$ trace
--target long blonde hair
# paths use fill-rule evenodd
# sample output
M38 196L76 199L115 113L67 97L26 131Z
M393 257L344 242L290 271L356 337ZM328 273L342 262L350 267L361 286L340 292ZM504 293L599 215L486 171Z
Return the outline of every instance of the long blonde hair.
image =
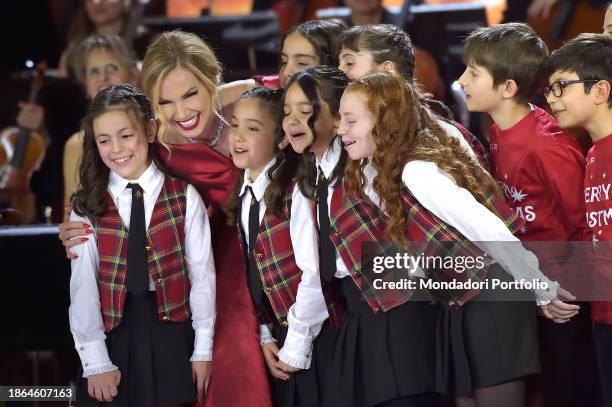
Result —
M159 102L161 85L170 71L178 67L186 69L194 75L209 93L211 106L214 114L220 117L217 107L217 87L220 81L221 73L221 66L211 48L201 39L197 35L177 30L162 33L148 48L143 61L142 74L143 88L151 100L157 117L159 121L158 140L165 145L164 136L168 125L160 109Z
M468 190L477 200L488 208L493 209L486 198L488 194L500 194L495 180L464 150L457 139L447 135L433 117L426 105L421 103L418 91L399 74L392 72L381 72L367 75L348 86L345 92L360 92L367 100L368 108L377 119L371 134L376 146L371 162L377 174L373 184L374 190L381 199L381 203L388 216L386 234L392 242L406 242L405 228L406 220L401 198L402 182L401 178L405 162L411 160L421 160L433 162L443 171L449 174L459 186ZM362 172L367 160L348 162L345 174L348 182L349 192L358 193L363 197L363 190L367 180Z

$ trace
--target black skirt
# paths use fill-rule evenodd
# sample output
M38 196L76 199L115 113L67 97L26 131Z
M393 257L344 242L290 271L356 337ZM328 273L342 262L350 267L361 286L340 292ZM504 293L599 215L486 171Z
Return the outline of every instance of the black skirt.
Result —
M88 395L87 378L79 377L76 393L78 406L107 406L128 407L144 405L166 405L196 402L196 389L192 379L190 358L193 351L194 335L190 320L181 323L160 321L158 318L155 292L150 292L136 299L128 293L121 324L108 334L106 342L111 362L118 367L121 373L121 381L118 388L118 395L111 403L101 403Z
M316 407L321 405L322 401L324 384L326 381L326 376L329 370L329 358L335 335L338 331L330 327L329 321L325 321L319 334L313 343L313 349L312 360L310 368L289 374L290 378L287 380L276 379L270 376L273 402L275 407ZM276 321L273 325L272 333L275 339L277 339L279 349L282 347L287 336L288 328L281 325Z
M452 309L445 307L440 326L439 347L442 351L438 364L444 373L437 377L443 380L438 383L439 391L453 395L469 394L472 390L504 383L537 373L540 369L537 335L536 304L532 294L529 291L491 289L481 291L479 295L459 309ZM497 264L493 264L486 278L507 281L514 279ZM501 298L512 298L512 301L492 301ZM515 301L522 297L525 301Z
M367 303L362 300L361 294L351 278L342 278L339 284L346 300L349 310L340 327L333 347L330 372L324 394L324 405L332 407L354 406L359 407L372 406L398 398L421 395L436 391L436 366L437 344L435 339L440 316L440 306L427 301L412 301L383 313L375 314Z

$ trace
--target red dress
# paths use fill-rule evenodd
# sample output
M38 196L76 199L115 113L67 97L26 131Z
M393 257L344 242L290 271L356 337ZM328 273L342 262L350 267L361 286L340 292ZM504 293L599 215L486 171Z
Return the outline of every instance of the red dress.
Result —
M240 248L236 228L226 224L225 216L221 208L232 189L236 179L237 171L231 160L203 144L192 144L170 145L171 154L160 143L154 143L155 151L170 173L191 183L200 193L209 210L213 251L217 275L216 312L212 375L205 403L205 407L241 407L245 406L268 407L272 405L265 365L258 336L259 328L246 282L246 276L242 261L243 255Z

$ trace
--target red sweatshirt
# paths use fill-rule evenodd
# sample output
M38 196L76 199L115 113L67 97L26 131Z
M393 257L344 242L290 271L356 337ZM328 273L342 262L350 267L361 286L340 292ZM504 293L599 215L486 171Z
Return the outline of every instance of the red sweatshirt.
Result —
M610 246L598 243L604 241L612 241L612 134L595 142L588 154L584 182L584 195L586 210L586 220L593 233L592 240L596 263L600 268L596 273L607 273L602 276L604 281L609 283L612 279L607 277L612 270L612 259L610 259ZM593 320L600 323L612 324L612 302L593 302L591 306ZM602 287L602 292L612 292L612 287Z
M542 109L534 106L532 111L512 127L503 131L494 123L490 129L490 157L491 169L495 178L501 185L510 204L527 223L517 234L520 239L526 241L566 241L590 239L590 232L584 218L585 206L582 198L585 160L579 145L569 133L559 127L554 118Z

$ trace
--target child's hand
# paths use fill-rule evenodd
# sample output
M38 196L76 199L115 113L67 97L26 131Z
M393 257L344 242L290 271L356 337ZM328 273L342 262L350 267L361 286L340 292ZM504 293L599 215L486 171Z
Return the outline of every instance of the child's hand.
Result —
M273 377L283 380L289 380L289 375L282 370L281 367L282 362L278 361L278 354L279 350L277 346L276 342L270 342L262 345L262 349L266 363Z
M210 380L211 375L212 371L212 361L191 361L192 367L192 376L194 384L196 384L198 403L204 400Z
M297 368L296 368L283 362L279 360L279 368L285 372L288 373L294 373L303 369Z
M119 370L115 370L109 372L88 376L88 392L91 397L96 399L101 402L109 402L113 400L113 398L117 396L118 392L117 388L121 379L121 374Z
M67 258L71 260L78 257L77 255L71 252L70 248L83 243L89 239L86 237L82 237L78 239L72 239L76 237L88 235L93 233L93 228L89 225L74 221L66 221L59 225L59 238L64 246L65 246ZM67 214L66 219L68 219L70 212L70 206L66 206Z
M567 303L577 299L569 292L559 287L557 291L557 298L545 305L541 307L542 312L545 317L552 320L557 323L567 323L573 316L577 315L580 307L578 305Z

